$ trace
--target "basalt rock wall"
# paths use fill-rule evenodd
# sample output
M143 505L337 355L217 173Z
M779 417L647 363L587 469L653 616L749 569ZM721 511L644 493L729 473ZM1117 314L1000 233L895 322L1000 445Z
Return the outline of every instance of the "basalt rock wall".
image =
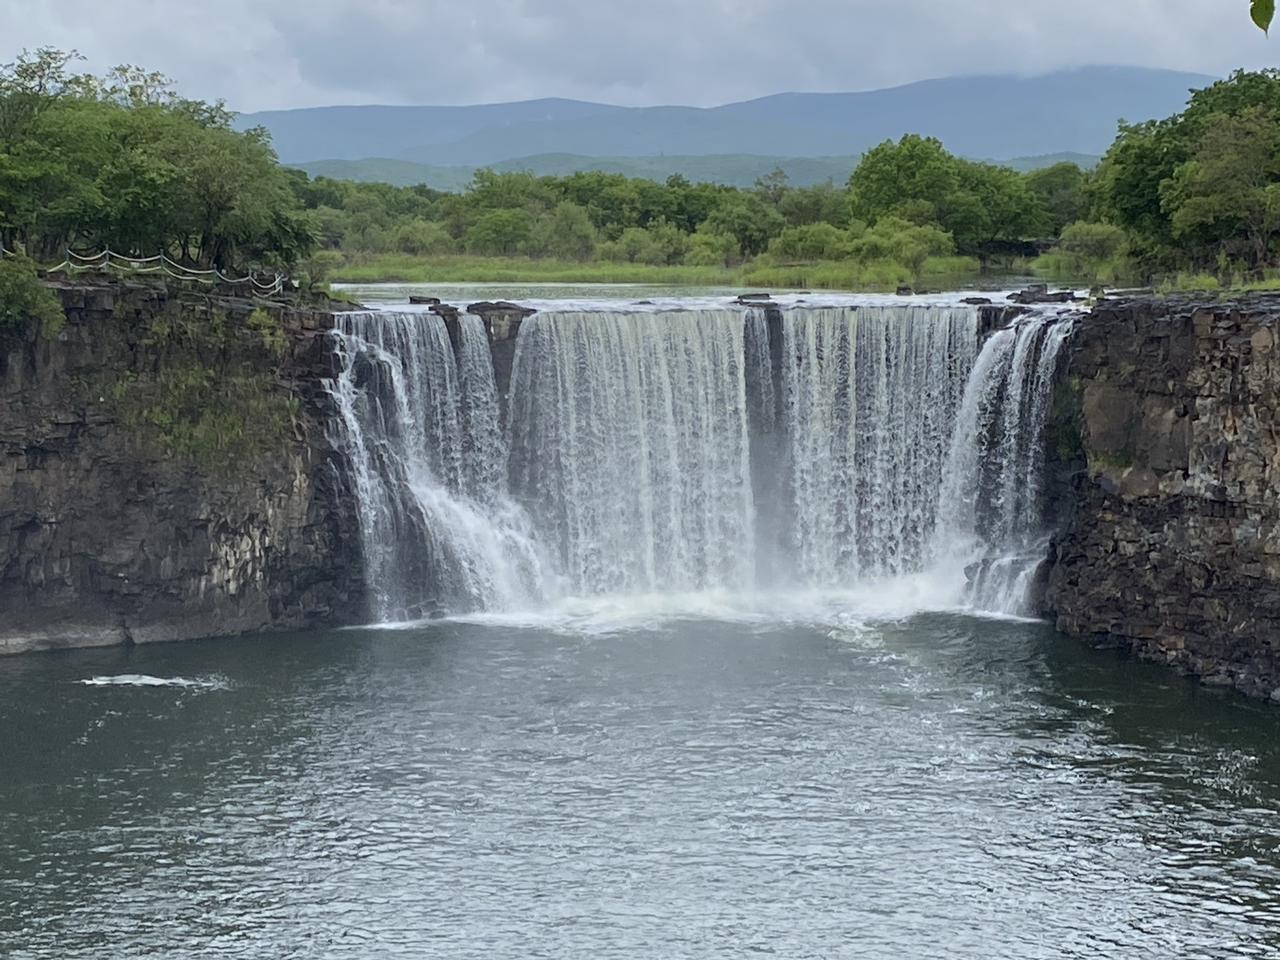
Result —
M357 525L342 459L330 443L333 413L322 381L332 374L331 315L327 310L184 294L158 286L105 283L58 287L68 322L51 338L34 328L0 331L0 652L161 641L360 620L366 614Z
M1255 296L1217 303L1148 299L1101 304L1078 323L1047 439L1058 461L1078 460L1088 465L1074 476L1069 519L1055 549L1046 595L1047 610L1064 632L1132 649L1139 656L1171 664L1209 684L1234 687L1248 694L1280 700L1280 384L1280 349L1277 344L1280 297Z

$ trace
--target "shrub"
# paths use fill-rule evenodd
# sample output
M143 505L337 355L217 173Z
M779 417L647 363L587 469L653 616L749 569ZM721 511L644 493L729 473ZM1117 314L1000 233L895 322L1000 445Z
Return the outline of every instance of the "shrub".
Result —
M846 232L827 222L786 228L770 242L769 253L781 259L808 261L841 259L847 255L851 238Z
M739 256L738 241L731 235L700 228L691 238L688 251L685 257L685 264L697 266L727 266Z
M257 308L247 317L247 326L258 333L267 352L277 358L283 357L288 345L287 337L279 319L273 314L262 308Z
M1114 225L1101 223L1076 222L1064 228L1060 240L1060 247L1065 253L1091 260L1106 260L1118 256L1126 247L1126 235L1123 229Z
M34 264L23 255L0 256L0 330L20 330L31 320L37 321L45 337L55 337L65 322L65 315L57 296L40 281Z
M917 225L893 216L881 219L859 239L849 244L852 257L863 263L875 261L892 261L907 267L913 275L919 274L930 257L947 256L955 253L955 244L950 234L935 225Z
M418 218L397 226L392 235L392 246L399 252L414 255L430 255L450 253L455 249L455 241L443 224Z

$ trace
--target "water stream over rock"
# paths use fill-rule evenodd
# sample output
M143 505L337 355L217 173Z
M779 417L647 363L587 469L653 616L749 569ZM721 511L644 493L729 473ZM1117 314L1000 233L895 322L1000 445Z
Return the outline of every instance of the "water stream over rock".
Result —
M603 307L542 310L520 328L503 422L484 323L471 313L450 321L429 312L386 310L344 314L335 333L341 371L333 386L359 498L368 575L380 620L413 619L435 609L509 611L535 609L572 597L855 589L925 575L932 577L930 606L1018 614L1029 613L1029 588L1046 553L1043 430L1060 353L1071 324L1064 311L1029 313L982 339L978 308L960 303L851 303L832 305Z

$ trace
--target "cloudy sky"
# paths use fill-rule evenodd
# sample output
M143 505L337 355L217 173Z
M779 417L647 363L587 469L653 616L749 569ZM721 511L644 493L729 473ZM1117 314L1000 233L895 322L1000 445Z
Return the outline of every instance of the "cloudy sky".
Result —
M223 0L215 5L176 0L0 0L0 63L26 48L47 45L80 50L94 70L125 62L166 72L191 97L222 99L241 111L339 103L454 104L559 96L628 104L683 103L709 105L787 90L834 91L870 89L924 78L965 73L1032 73L1085 64L1130 64L1223 74L1235 67L1280 64L1280 29L1270 42L1248 21L1248 0L667 0Z

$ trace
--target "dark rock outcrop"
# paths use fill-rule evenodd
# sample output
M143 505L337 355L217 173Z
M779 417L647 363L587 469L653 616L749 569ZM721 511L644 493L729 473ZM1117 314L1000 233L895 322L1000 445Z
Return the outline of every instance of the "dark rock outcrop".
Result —
M484 323L489 339L494 366L495 379L500 399L504 409L509 390L517 340L521 324L528 317L536 313L535 309L506 301L488 302L471 303L467 308L467 312L479 316Z
M334 412L322 381L332 375L331 312L248 301L174 294L163 287L129 284L61 287L67 323L56 339L47 340L34 330L0 332L0 652L179 639L360 620L366 615L354 502L341 460L327 439Z
M1280 700L1280 346L1280 297L1254 296L1210 305L1150 298L1102 304L1079 323L1049 429L1049 443L1069 457L1074 444L1088 469L1075 476L1071 517L1058 541L1046 600L1061 631L1129 648L1142 657L1169 663L1209 683Z
M1007 298L1011 302L1024 305L1041 304L1062 304L1082 301L1084 299L1076 294L1074 290L1062 290L1050 292L1046 284L1032 284L1023 290L1009 294Z

